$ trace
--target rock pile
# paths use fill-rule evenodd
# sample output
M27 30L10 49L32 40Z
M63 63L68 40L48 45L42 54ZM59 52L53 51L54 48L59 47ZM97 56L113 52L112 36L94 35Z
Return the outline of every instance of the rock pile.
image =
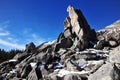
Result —
M102 29L97 32L97 36L99 41L97 45L104 46L108 46L115 47L119 45L120 43L120 20L119 20L114 23L106 27L107 28ZM98 46L95 47L100 49L100 47L96 47ZM103 45L104 43L105 45ZM105 44L105 43L106 43L107 44Z
M64 24L64 32L60 33L57 40L49 42L42 43L41 45L37 46L35 46L32 42L26 45L26 49L23 53L19 53L12 59L8 61L6 61L0 64L0 80L120 80L120 67L119 63L120 57L120 50L119 41L120 39L119 34L119 30L120 28L115 25L111 27L108 27L97 32L96 33L94 29L91 29L85 18L82 13L79 9L75 9L71 6L70 5L67 9L69 16L65 19ZM117 24L119 26L120 26L119 21L113 24ZM115 29L117 30L115 32L114 28Z

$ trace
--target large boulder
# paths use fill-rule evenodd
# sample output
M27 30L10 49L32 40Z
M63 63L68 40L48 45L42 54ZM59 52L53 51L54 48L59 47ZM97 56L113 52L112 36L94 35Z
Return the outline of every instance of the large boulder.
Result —
M109 61L112 63L116 63L120 64L120 46L119 46L110 52Z
M52 40L54 41L45 42L38 46L37 45L37 50L38 54L40 52L46 52L48 48L52 48L53 49L54 45L56 44L56 40ZM51 50L51 51L52 51L52 50Z
M21 74L22 79L23 78L26 78L30 72L31 72L32 68L30 64L26 65Z
M110 40L109 43L109 44L111 47L115 47L118 46L118 42L114 40Z
M80 76L76 74L67 74L69 75L65 75L63 80L82 80Z
M29 74L27 78L27 80L38 80L38 79L35 68L33 68L31 72Z
M120 72L118 68L113 64L109 63L104 64L102 67L101 67L94 73L89 76L88 79L89 80L120 80Z
M60 42L56 44L55 51L55 52L59 51L60 48L70 48L73 44L73 42L71 38L63 38Z
M28 53L35 53L36 49L35 51L36 47L35 44L32 42L28 43L30 44L26 44L26 47L25 52Z

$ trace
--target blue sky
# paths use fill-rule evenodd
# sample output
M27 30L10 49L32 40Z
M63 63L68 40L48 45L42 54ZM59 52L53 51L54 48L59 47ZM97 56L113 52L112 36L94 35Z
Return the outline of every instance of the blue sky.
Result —
M37 45L38 45L43 42L56 39L59 34L59 33L63 31L63 22L64 20L68 14L65 9L69 6L67 5L73 5L73 7L78 8L80 8L87 20L91 27L97 30L101 29L119 19L120 19L120 0L0 0L0 48L3 48L7 50L19 48L17 49L23 49L25 44L28 43L32 41Z

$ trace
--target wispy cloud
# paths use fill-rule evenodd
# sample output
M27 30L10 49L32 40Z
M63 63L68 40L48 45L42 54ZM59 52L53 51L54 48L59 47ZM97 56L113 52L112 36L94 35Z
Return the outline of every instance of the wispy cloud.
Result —
M8 19L7 21L1 22L0 25L0 30L2 30L8 27L10 22Z
M19 32L21 33L18 32L17 34L16 34L8 30L10 28L8 28L10 24L10 22L9 21L5 21L7 22L0 23L0 48L11 49L25 49L25 44L29 43L30 42L34 42L36 46L37 46L42 43L48 40L44 40L46 39L40 37L38 34L31 30L33 29L29 28L22 29L24 30Z
M6 50L7 48L10 49L25 49L24 45L25 47L25 45L17 43L18 41L18 39L17 39L12 36L11 37L12 33L11 34L9 30L6 29L9 27L9 23L11 23L9 21L5 21L1 23L0 24L0 48L2 48L2 46L5 46Z
M48 40L45 40L47 39L42 38L37 34L31 31L33 30L30 28L26 28L26 30L25 28L23 32L26 37L29 37L25 40L28 42L33 42L37 45L38 45Z
M34 42L39 45L40 44L46 41L45 39L40 38L37 34L33 33L32 35L31 33L31 37L32 37Z
M7 31L3 31L5 32L0 32L0 36L7 36L11 34Z
M13 48L17 49L15 48L20 49L24 49L25 48L24 45L16 44L18 43L13 43L0 39L0 44L6 46Z
M6 30L6 28L7 26L6 27L4 23L4 25L0 24L0 36L6 36L10 35L9 31ZM5 24L7 25L9 24Z

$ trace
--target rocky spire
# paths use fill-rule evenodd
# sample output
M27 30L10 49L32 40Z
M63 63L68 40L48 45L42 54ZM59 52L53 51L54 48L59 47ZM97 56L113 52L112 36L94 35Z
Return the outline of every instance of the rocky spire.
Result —
M58 41L60 44L62 40L62 42L65 40L66 40L65 42L66 44L70 44L72 45L67 45L67 48L79 48L77 49L82 50L88 47L89 47L90 41L95 41L96 39L96 32L90 28L90 27L85 18L80 10L81 9L75 9L71 6L68 6L67 11L69 14L64 21L64 31L62 35L61 33L58 39ZM64 39L66 38L70 38L69 39ZM63 48L65 47L63 46L62 46Z
M65 30L69 27L73 28L72 29L72 33L75 33L80 40L82 37L85 37L90 40L95 40L96 36L95 32L93 29L92 31L88 23L82 13L80 9L75 9L71 6L68 6L67 11L69 14L69 15L64 22L64 30ZM95 38L94 39L90 37L91 35Z

